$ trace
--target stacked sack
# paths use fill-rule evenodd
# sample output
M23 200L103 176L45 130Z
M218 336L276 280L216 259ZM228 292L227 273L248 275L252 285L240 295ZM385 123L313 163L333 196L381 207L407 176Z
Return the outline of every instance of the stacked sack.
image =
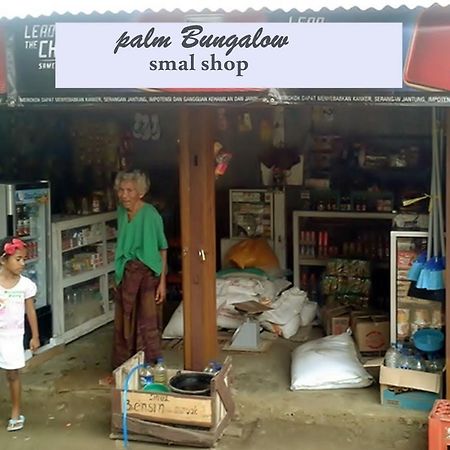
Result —
M266 311L259 316L259 320L264 328L274 333L287 339L295 335L300 327L309 325L315 318L317 311L317 303L308 300L306 292L302 291L296 287L292 287L281 294L272 305L272 310Z
M308 301L306 293L294 287L286 290L292 283L284 279L270 280L261 276L253 275L242 272L240 277L236 271L223 278L217 278L216 285L217 327L227 329L236 329L244 322L245 316L236 310L235 306L240 303L252 301L274 308L259 315L258 319L264 328L285 338L289 338L295 334L300 326L305 326L311 323L316 316L317 304ZM167 339L183 337L183 304L181 303L175 311L163 332L163 338Z
M277 258L267 241L261 238L254 239L244 239L230 248L225 258L224 265L229 268L218 272L216 282L216 294L217 324L219 328L230 329L236 329L244 322L245 316L235 309L237 304L247 302L257 302L272 308L260 315L258 319L264 328L285 338L289 338L295 334L300 326L305 326L311 323L316 316L317 304L308 301L306 293L296 288L288 289L292 284L284 278ZM179 304L163 333L163 338L174 338L183 337L183 305Z
M217 315L217 323L218 327L228 329L237 329L246 318L241 314L234 308L237 304L251 301L255 301L265 305L270 306L278 294L274 282L264 278L241 276L236 275L222 279L218 278L216 282L217 300L219 304Z
M216 296L217 324L219 328L232 329L238 328L244 320L244 316L235 309L236 304L251 301L256 301L270 306L273 301L280 291L291 284L285 280L279 280L278 282L270 281L264 276L253 275L238 271L238 272L229 273L223 278L218 277L216 280ZM183 337L184 330L183 325L183 303L180 303L163 332L162 338L167 339Z

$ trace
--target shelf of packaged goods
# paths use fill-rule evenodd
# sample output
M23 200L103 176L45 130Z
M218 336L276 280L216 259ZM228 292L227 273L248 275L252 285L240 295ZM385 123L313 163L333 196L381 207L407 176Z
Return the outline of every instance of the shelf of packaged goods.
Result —
M74 247L69 248L65 248L60 252L65 253L71 251L72 251L86 247L102 243L102 238L98 238L100 239L93 240L81 245L78 245Z
M394 213L370 212L361 212L353 211L355 212L333 211L296 211L295 214L297 217L308 218L319 218L342 219L374 219L387 220L392 219L397 215Z
M110 262L106 267L102 267L77 274L64 276L62 284L64 289L65 288L91 280L99 277L105 275L105 271L110 271L114 270L114 264Z

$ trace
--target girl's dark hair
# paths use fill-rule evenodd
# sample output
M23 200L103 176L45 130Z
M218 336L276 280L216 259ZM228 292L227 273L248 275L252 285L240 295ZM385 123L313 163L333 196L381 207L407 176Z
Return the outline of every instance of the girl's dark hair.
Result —
M8 236L3 238L0 241L0 256L4 257L8 255L5 255L5 250L4 248L6 244L11 243L13 239L21 239L15 236Z

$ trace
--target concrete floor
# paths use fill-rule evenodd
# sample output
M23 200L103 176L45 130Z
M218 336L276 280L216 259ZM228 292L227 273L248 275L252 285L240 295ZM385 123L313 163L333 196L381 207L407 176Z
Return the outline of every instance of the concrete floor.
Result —
M377 385L365 389L289 392L290 352L298 343L277 339L265 353L233 353L235 399L238 412L236 418L217 445L218 450L262 449L283 450L300 448L304 450L336 449L359 450L394 449L423 450L427 449L427 413L385 407L380 405ZM16 433L8 433L0 427L0 449L10 450L41 449L111 449L124 447L122 442L109 440L110 401L109 391L98 386L98 378L105 374L109 365L111 326L107 326L66 346L64 352L39 366L23 372L23 408L28 420L25 429ZM181 367L183 356L181 348L164 352L168 366ZM9 413L9 401L7 397L6 384L0 390L0 418L5 424ZM129 449L168 448L152 444L130 443Z

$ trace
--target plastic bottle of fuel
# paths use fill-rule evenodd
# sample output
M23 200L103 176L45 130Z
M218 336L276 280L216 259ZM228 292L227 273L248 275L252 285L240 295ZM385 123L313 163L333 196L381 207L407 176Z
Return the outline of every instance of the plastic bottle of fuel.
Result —
M167 383L167 370L164 363L164 359L160 356L157 360L156 364L153 369L153 372L154 382L160 384L166 385Z
M146 364L146 365L140 368L139 371L139 384L140 390L145 390L147 386L151 385L154 381L154 377L153 372L151 366Z

